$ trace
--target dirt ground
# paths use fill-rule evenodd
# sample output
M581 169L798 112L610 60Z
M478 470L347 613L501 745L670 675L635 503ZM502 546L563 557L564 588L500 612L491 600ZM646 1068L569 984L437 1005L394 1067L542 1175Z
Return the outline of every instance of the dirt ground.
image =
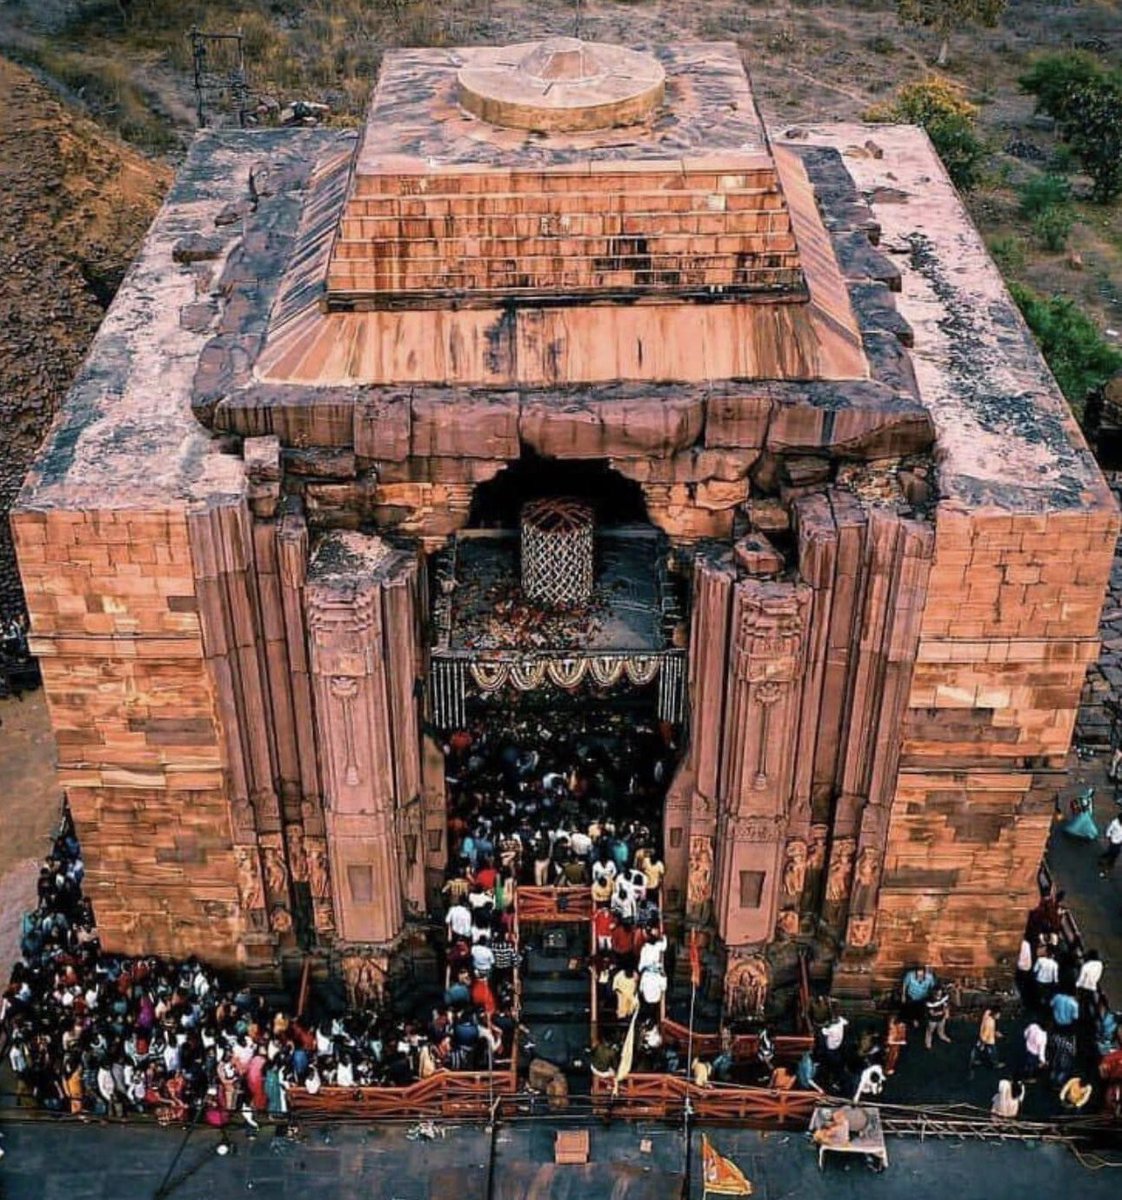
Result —
M26 696L22 701L0 699L0 827L0 971L0 980L7 980L13 962L17 959L21 914L34 905L36 876L58 821L61 796L55 773L56 753L44 696L41 690Z

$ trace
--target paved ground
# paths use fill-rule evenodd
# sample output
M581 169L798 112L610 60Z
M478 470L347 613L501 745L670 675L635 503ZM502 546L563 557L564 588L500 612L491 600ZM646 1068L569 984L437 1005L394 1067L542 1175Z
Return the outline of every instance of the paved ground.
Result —
M390 1129L335 1126L312 1131L303 1143L277 1143L268 1135L249 1141L239 1132L234 1135L235 1154L222 1158L215 1156L216 1134L201 1131L191 1135L166 1194L180 1200L226 1200L259 1191L273 1200L343 1200L483 1200L487 1195L489 1139L484 1130L452 1127L443 1142L407 1142L403 1126ZM922 1143L909 1139L889 1139L890 1170L873 1176L861 1163L829 1162L821 1174L804 1136L721 1129L710 1134L719 1150L735 1159L751 1180L758 1200L876 1200L1001 1200L1008 1196L1055 1197L1075 1188L1081 1200L1116 1200L1120 1179L1116 1170L1085 1171L1063 1147L1035 1144ZM41 1124L3 1125L7 1155L0 1165L0 1192L6 1200L138 1200L154 1196L183 1139L180 1131ZM684 1149L680 1132L663 1126L617 1123L608 1131L597 1125L591 1130L591 1167L552 1167L553 1131L545 1125L499 1127L492 1196L497 1200L678 1200ZM695 1132L691 1197L700 1197L699 1140Z
M1122 863L1116 866L1113 877L1100 879L1097 860L1104 847L1102 842L1096 845L1072 839L1056 829L1052 835L1048 850L1048 860L1059 886L1067 891L1066 902L1074 914L1088 948L1097 948L1105 961L1103 988L1116 1009L1122 1008ZM1095 786L1095 817L1100 829L1104 830L1119 809L1114 800L1114 787L1106 780L1106 765L1110 756L1104 753L1085 761L1076 761L1064 794L1065 798L1087 786Z

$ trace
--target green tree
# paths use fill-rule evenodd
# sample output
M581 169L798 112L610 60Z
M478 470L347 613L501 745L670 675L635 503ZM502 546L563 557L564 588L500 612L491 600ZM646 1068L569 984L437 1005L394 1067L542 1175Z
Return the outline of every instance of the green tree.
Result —
M1068 145L1092 181L1092 199L1106 204L1122 193L1122 70L1105 71L1087 55L1070 53L1042 57L1020 80L1021 87L1035 97L1037 110L1054 118L1060 138Z
M1089 54L1079 50L1055 54L1048 54L1036 59L1028 71L1018 79L1021 89L1036 98L1036 111L1045 113L1059 122L1067 115L1071 96L1078 88L1100 77L1101 71L1097 61Z
M910 23L934 28L941 38L941 42L936 64L942 68L948 61L950 35L968 24L979 24L990 28L997 24L1006 6L1006 0L897 0L897 11L901 19Z
M1073 150L1092 180L1092 199L1100 203L1109 203L1122 193L1122 74L1116 73L1077 87L1066 106L1067 116L1060 124L1061 134Z

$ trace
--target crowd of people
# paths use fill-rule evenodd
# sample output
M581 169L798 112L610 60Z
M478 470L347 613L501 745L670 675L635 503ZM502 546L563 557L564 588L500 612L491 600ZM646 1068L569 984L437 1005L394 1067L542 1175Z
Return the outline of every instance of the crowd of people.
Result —
M667 984L665 957L668 942L661 928L659 896L665 871L654 832L675 749L667 726L631 726L626 737L601 715L594 725L578 714L561 714L547 727L531 720L481 722L450 736L446 749L451 865L447 884L450 971L458 971L463 985L487 999L486 980L498 968L491 960L496 952L504 964L510 956L510 903L519 886L588 888L593 903L590 968L595 978L601 1024L626 1028L634 1014L640 1022L638 1043L641 1053L655 1057L660 1047L659 1023ZM593 1053L592 1070L602 1073L613 1071L619 1048L614 1028Z
M659 900L665 872L651 828L631 800L657 792L659 766L673 751L659 731L629 780L606 768L608 749L589 733L544 739L550 750L526 750L510 733L479 728L457 732L446 746L451 864L444 889L445 975L443 994L414 1015L400 1016L387 1004L311 1017L271 1005L247 988L231 988L200 962L126 958L101 951L92 909L82 893L84 866L73 824L66 813L38 879L36 908L22 922L21 956L0 1001L0 1033L21 1101L85 1118L145 1112L175 1123L198 1116L219 1127L238 1116L253 1127L264 1114L285 1120L293 1090L407 1084L441 1070L486 1069L509 1061L516 1043L533 1040L518 1020L520 947L515 909L519 889L547 884L589 890L592 904L587 964L595 987L597 1022L590 1065L594 1076L614 1076L627 1042L633 1070L687 1072L701 1085L730 1080L829 1092L856 1101L881 1095L910 1039L926 1051L949 1040L952 994L927 966L918 965L903 976L895 1009L883 1027L854 1026L824 998L815 1016L816 1042L796 1063L776 1065L766 1029L748 1073L734 1060L732 1032L721 1028L721 1050L708 1061L683 1062L684 1048L664 1041L662 1019L669 975ZM1014 978L1027 1021L1018 1032L1001 1028L1004 1014L996 1002L984 1009L962 1063L969 1074L994 1073L993 1116L1016 1117L1029 1087L1050 1088L1063 1106L1078 1110L1097 1098L1117 1115L1122 1107L1122 1051L1118 1019L1101 994L1102 958L1065 937L1064 893L1050 890L1028 917Z
M0 1032L21 1103L84 1118L149 1113L163 1122L185 1122L196 1117L221 1128L236 1116L254 1128L264 1115L286 1122L290 1094L301 1088L311 1095L328 1086L405 1085L439 1070L485 1066L510 1051L517 1030L509 1009L470 985L465 1001L457 973L443 999L419 1016L400 1018L387 1005L340 1012L314 1020L272 1005L248 988L231 988L195 957L179 963L102 953L91 909L82 894L83 864L72 821L66 813L39 879L37 908L23 920L21 955L0 1001ZM502 996L510 978L496 938L487 989Z
M489 866L522 884L541 886L587 886L593 883L592 866L597 859L612 860L620 872L630 867L638 850L652 847L675 752L670 726L628 722L622 714L598 714L594 718L571 712L554 714L548 722L525 718L505 720L494 714L452 734L445 747L451 864L457 872Z

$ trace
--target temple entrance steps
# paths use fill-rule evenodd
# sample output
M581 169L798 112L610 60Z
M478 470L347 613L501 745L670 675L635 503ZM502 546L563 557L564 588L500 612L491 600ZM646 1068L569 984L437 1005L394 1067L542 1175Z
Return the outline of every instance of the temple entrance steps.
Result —
M587 960L587 933L583 925L537 925L524 940L525 958L521 969L522 989L521 1021L530 1031L538 1055L569 1072L578 1063L587 1066L590 1035L590 984Z

